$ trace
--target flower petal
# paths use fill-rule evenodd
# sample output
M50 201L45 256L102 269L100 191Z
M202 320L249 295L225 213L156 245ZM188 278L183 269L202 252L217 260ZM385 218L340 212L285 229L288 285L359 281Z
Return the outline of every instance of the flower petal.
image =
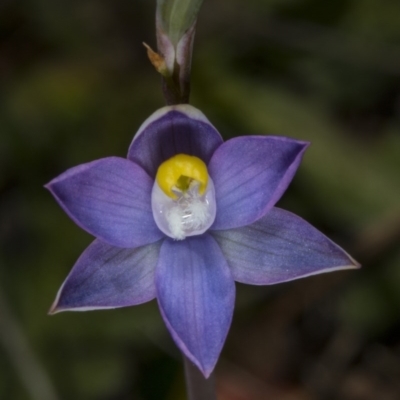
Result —
M222 139L219 133L202 113L195 108L189 105L177 105L162 108L149 117L142 125L132 141L128 154L128 158L141 166L151 177L155 177L158 168L161 163L175 155L182 153L199 157L207 164L215 150L222 144Z
M292 280L318 274L337 270L358 268L359 264L343 250L315 228L299 217L287 211L277 208L273 208L261 219L249 226L225 231L214 231L213 235L219 244L231 268L234 279L239 282L256 285L268 285Z
M108 245L96 239L81 255L60 289L49 313L65 311L84 311L122 307L140 304L154 299L156 295L154 276L160 249L162 241L134 249L123 249Z
M153 181L139 166L128 160L116 157L102 159L72 168L53 180L46 186L52 193L61 206L76 223L84 229L106 243L120 247L132 248L154 242L160 239L163 235L154 222L151 206L151 194Z
M218 245L210 235L205 235L189 237L182 241L165 240L161 248L159 260L156 271L156 281L157 295L161 312L165 322L174 340L183 353L208 377L214 368L222 348L230 326L234 307L235 287L228 265Z
M304 151L308 147L308 143L282 137L264 136L237 137L226 142L217 149L212 158L208 167L215 186L217 206L217 217L211 229L216 230L235 228L247 225L256 221L268 212L280 198L291 181L300 163Z

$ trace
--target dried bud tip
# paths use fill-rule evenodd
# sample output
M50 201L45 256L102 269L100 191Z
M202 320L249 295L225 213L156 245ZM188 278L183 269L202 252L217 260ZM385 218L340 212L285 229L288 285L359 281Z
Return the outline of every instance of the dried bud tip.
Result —
M165 77L169 76L170 74L167 67L164 57L163 57L153 50L150 46L143 42L144 47L147 49L147 54L149 59L151 63L155 68L158 73Z

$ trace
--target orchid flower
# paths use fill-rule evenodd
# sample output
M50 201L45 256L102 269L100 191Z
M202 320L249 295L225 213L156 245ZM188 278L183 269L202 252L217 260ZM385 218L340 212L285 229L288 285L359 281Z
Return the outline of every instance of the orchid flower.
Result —
M65 311L82 311L132 306L156 299L164 322L180 350L208 377L216 364L231 324L235 299L235 281L255 285L269 285L327 272L358 267L357 263L342 249L300 217L274 206L288 187L309 143L278 136L245 136L223 141L219 133L200 111L189 105L176 105L159 109L145 121L133 139L127 158L109 157L71 168L53 180L46 186L69 216L80 226L96 238L80 257L58 292L50 313Z

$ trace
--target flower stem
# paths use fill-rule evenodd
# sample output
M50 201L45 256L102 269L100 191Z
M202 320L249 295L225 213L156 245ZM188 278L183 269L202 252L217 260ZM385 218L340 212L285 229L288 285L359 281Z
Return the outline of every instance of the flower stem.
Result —
M185 376L187 392L188 396L188 400L217 400L215 389L215 383L214 374L212 373L210 377L206 379L194 364L184 356L184 360Z

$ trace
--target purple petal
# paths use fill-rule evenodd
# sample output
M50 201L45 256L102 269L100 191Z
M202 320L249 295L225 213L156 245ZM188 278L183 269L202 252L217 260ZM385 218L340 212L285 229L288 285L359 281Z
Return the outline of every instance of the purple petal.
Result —
M157 295L161 312L165 322L173 338L180 349L192 362L196 364L207 378L212 371L221 351L230 326L233 312L235 295L235 286L227 263L218 245L212 237L206 234L205 235L189 237L182 241L165 240L161 248L159 260L156 271L156 281Z
M235 228L251 224L263 216L272 208L282 195L291 181L300 163L304 151L308 147L308 143L282 137L264 136L249 136L231 139L220 146L214 154L208 167L215 186L217 206L217 217L211 229L216 230Z
M143 303L154 299L156 295L154 276L160 249L162 241L134 249L123 249L108 245L96 239L84 252L78 260L63 284L50 311L51 314L62 311L83 311L131 306Z
M128 160L115 157L111 157L78 166L67 171L52 181L46 186L52 193L61 206L76 223L90 233L105 242L118 247L132 248L154 242L160 239L163 235L154 222L151 206L151 194L153 181L139 166Z
M359 264L342 249L308 223L299 217L287 211L278 208L274 208L261 219L249 226L223 231L214 231L213 235L219 244L231 268L234 279L239 282L256 285L266 285L278 283L336 270L358 268Z
M155 177L158 168L161 163L175 155L182 153L199 157L207 164L215 150L222 144L222 139L219 133L200 111L189 105L179 105L175 106L165 107L156 112L145 121L135 136L128 151L128 158L141 166L150 176Z

